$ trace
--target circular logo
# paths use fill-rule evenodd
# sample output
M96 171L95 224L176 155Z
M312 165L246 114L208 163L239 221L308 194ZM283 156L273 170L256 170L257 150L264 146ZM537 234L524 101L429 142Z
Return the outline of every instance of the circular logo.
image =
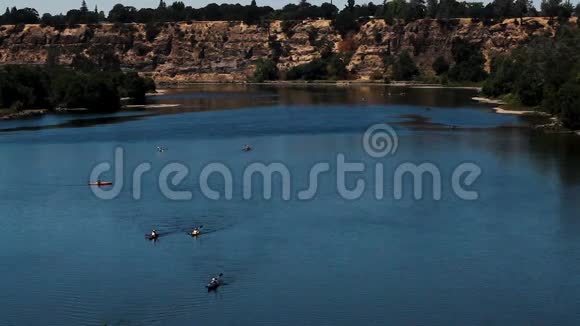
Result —
M368 128L364 134L363 139L363 146L367 154L375 158L385 157L387 155L391 155L395 153L398 147L398 137L396 132L393 128L386 124L375 124Z

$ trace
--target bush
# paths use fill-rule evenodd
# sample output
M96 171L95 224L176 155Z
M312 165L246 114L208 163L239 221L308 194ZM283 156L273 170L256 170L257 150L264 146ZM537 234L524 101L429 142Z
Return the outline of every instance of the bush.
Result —
M349 76L346 67L347 56L342 56L333 54L326 57L316 59L306 64L296 66L287 71L286 79L291 80L336 80L345 79Z
M407 51L403 51L398 57L393 68L393 75L396 80L411 80L419 74L419 70L415 64L413 60Z
M434 62L433 61L432 67L437 76L441 75L449 70L449 64L445 59L444 57L440 56L439 57L438 56Z
M379 70L375 70L370 76L370 80L376 81L378 80L382 80L383 78L383 72Z
M294 21L286 20L281 22L281 28L283 33L289 38L291 38L292 37L294 33L293 28L298 24Z
M576 81L569 81L562 86L558 92L559 103L559 110L561 113L562 121L566 127L574 129L580 129L580 82Z
M150 22L145 25L146 39L150 42L154 41L155 39L161 31L161 26L157 23Z
M252 79L253 82L263 82L267 80L276 80L278 75L278 70L276 64L273 60L269 59L259 59L256 63L256 67Z

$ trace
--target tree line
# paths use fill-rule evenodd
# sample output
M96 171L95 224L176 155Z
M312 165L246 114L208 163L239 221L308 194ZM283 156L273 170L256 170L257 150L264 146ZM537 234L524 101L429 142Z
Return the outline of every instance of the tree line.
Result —
M538 16L568 18L573 15L580 16L580 4L575 6L568 0L543 0L539 9L534 7L531 0L495 0L489 3L451 0L390 0L378 5L371 2L364 4L356 4L355 0L349 0L344 8L340 9L328 2L319 5L314 5L305 0L288 4L276 10L269 6L258 6L255 0L250 5L230 4L217 4L213 3L201 8L194 8L178 1L168 5L164 0L160 0L157 8L138 8L117 4L107 14L96 7L89 9L87 3L83 0L79 9L73 9L64 14L52 15L48 13L41 15L33 8L8 8L0 18L0 24L34 24L39 23L52 26L61 25L92 24L104 22L115 23L143 23L210 20L243 21L249 24L258 24L273 20L333 19L342 30L356 29L357 21L371 17L384 19L391 24L397 21L408 22L424 18L448 19L453 18L475 18L488 21L509 18L528 16Z
M121 106L121 98L131 98L137 103L143 103L147 92L155 91L155 86L152 79L140 77L136 72L122 72L117 58L112 54L110 49L104 48L93 51L91 58L79 53L74 58L71 66L67 67L51 64L41 66L7 65L0 67L0 108L16 111L27 109L84 108L92 112L109 112L118 110Z
M565 126L574 129L580 129L580 29L570 26L562 26L554 38L539 36L514 50L510 54L498 55L492 61L490 76L485 82L482 90L485 95L495 97L502 97L510 103L532 107L560 117Z

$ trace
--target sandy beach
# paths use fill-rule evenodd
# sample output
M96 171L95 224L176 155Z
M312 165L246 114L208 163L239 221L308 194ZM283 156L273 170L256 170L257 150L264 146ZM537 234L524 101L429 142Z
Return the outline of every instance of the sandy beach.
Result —
M516 115L535 114L540 114L539 112L533 111L515 110L509 110L503 109L500 107L496 107L492 109L499 114L509 114Z
M126 105L122 108L129 109L141 108L150 109L169 108L178 107L181 105L179 104L139 104L135 105Z

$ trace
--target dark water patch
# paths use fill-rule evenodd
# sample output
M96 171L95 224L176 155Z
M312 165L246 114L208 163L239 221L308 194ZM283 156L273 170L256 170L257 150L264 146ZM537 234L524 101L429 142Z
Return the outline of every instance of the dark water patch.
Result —
M58 124L48 125L26 126L17 127L0 129L0 132L34 131L67 128L76 128L91 127L99 125L106 125L138 120L142 119L146 117L151 117L153 114L144 114L140 115L122 116L88 118L67 120L64 122Z

